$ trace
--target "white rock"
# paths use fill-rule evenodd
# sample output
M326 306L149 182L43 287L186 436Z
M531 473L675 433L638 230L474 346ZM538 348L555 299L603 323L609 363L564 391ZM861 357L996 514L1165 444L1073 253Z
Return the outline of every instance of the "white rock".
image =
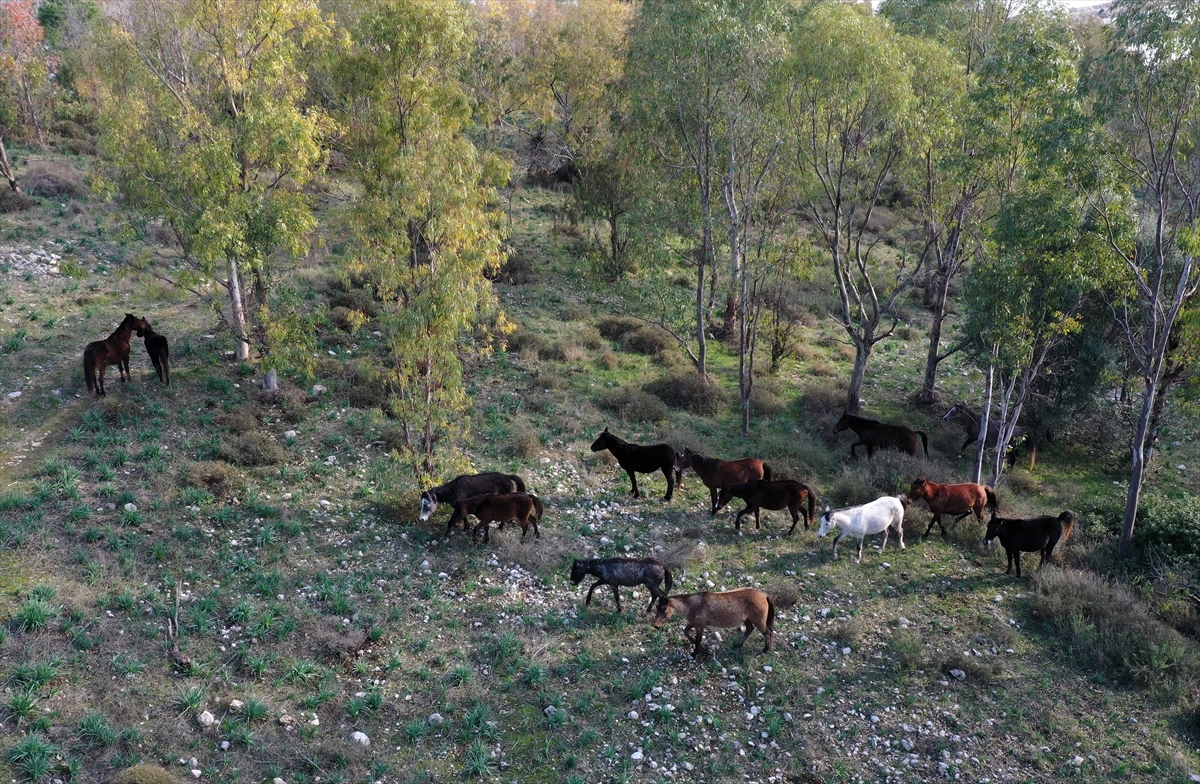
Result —
M641 761L644 757L643 751L641 749L637 749L631 756L631 760L636 761Z
M437 576L439 580L444 580L449 579L449 577L448 573L443 572L439 572Z
M1190 773L1189 778L1189 782L1200 782L1200 774L1196 773Z
M639 714L636 710L632 710L628 712L627 717L628 718L635 721L639 719Z
M227 751L230 749L231 745L230 741L224 739L220 744L220 749L223 751Z
M966 676L966 673L960 669L952 669L949 673L950 675L960 681L965 680Z
M289 492L287 493L282 494L281 499L287 501L292 499L293 498L293 494Z
M1085 761L1083 757L1077 755L1072 759L1072 764L1077 767L1081 766Z
M547 465L551 463L551 459L547 457L544 457L540 458L539 463L543 465Z
M328 390L326 386L320 384L316 384L311 388L311 393L314 397L319 396L327 392Z
M432 726L440 726L444 723L444 719L440 713L432 713L428 718L428 723Z
M1177 470L1182 471L1186 471L1186 465L1184 464L1180 464L1178 465L1177 466ZM14 394L18 395L21 393L16 393ZM14 395L10 395L11 398Z
M124 511L131 513L135 513L138 511L138 507L133 503L131 502L124 505Z
M284 437L288 439L295 439L298 435L297 431L293 429L294 430L288 430L284 432Z
M323 508L327 508L331 506L331 502L326 499L322 499L317 503Z
M898 624L903 627L907 627L911 624L910 620L904 617L900 617L898 620Z
M312 718L308 723L312 726L319 726L320 722L319 723L319 718L315 713Z
M852 649L849 647L843 647L841 650L842 655L848 655L850 654Z
M355 731L350 736L350 740L359 744L365 747L369 747L371 743L369 737L364 733L360 731Z
M548 705L543 711L546 716L551 717L558 713L558 708L553 705Z
M22 396L23 392L21 391L17 391L10 393L6 396L10 399L16 399Z
M199 769L191 769L191 775L195 778L199 779L203 772Z
M213 726L215 722L215 718L213 714L207 710L197 714L196 719L197 723L206 728Z
M287 784L286 780L280 777L277 777L273 779L272 784Z
M915 745L910 739L905 738L900 741L902 747L903 747L906 752L911 752Z
M235 699L230 701L229 706L230 710L237 711L241 711L244 707L244 702Z

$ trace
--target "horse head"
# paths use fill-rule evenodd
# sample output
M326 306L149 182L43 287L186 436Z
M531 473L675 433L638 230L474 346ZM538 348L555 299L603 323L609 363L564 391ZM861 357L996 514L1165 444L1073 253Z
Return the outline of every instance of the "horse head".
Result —
M956 405L952 406L942 418L942 422L948 422L955 418L959 411L959 407L956 403Z
M653 628L660 629L667 623L674 613L669 597L663 596L657 600L656 615L652 622Z
M828 505L827 505L821 519L821 523L817 535L820 537L824 537L834 526L832 523L832 516L833 512Z
M833 428L832 433L837 434L850 427L852 423L850 416L847 412L844 412Z
M984 547L988 547L992 539L996 538L1003 531L1005 520L998 517L993 511L987 527L986 532L983 538L982 543Z
M608 448L608 439L610 436L608 428L606 427L593 443L590 448L592 452L597 452Z
M432 513L436 510L438 503L428 492L424 492L421 498L421 510L419 516L419 521L427 521Z
M584 578L587 573L578 559L573 559L571 567L571 571L570 578L573 585L578 585Z
M925 477L918 477L913 482L908 492L904 497L905 499L912 500L925 497L925 492L929 486L929 480Z
M676 471L681 471L684 469L692 467L692 459L695 453L686 446L683 452L676 451L676 458L673 466Z

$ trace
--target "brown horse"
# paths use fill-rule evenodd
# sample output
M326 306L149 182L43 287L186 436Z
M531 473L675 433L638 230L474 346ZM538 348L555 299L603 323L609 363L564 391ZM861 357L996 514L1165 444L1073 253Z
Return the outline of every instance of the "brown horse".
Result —
M850 428L857 434L859 441L852 445L851 451L852 457L857 457L856 450L859 445L867 445L869 459L876 448L895 448L912 455L917 455L919 436L926 458L928 456L927 433L901 425L890 424L844 412L832 431L836 434Z
M116 364L121 382L130 381L129 358L131 335L135 330L140 332L149 328L145 320L126 313L124 318L115 331L104 340L91 342L84 348L83 361L86 387L89 393L94 391L100 396L105 396L104 379L107 366Z
M933 516L924 535L927 537L935 524L946 534L946 529L941 520L941 514L957 515L956 522L973 513L979 521L983 520L982 512L985 506L991 509L994 515L998 508L998 501L992 488L972 483L945 485L936 483L924 477L918 477L912 484L907 494L909 501L925 500Z
M1011 573L1015 560L1017 577L1021 578L1020 552L1041 552L1040 569L1050 557L1054 548L1059 541L1065 542L1072 531L1075 517L1071 511L1064 511L1058 516L1043 516L1030 519L1009 519L996 517L994 511L982 543L987 546L993 538L999 538L1008 558L1007 574Z
M506 522L515 521L521 525L523 541L531 523L535 532L535 538L541 538L538 524L544 513L544 507L541 501L536 495L518 492L477 497L458 503L448 525L448 530L461 520L466 529L467 515L473 515L480 520L472 531L472 540L476 539L482 529L485 543L490 541L490 523L498 522L501 529Z
M706 627L730 628L744 626L745 632L737 647L741 647L754 629L758 629L766 639L764 653L773 649L774 635L773 629L776 612L774 599L765 592L751 588L742 588L724 592L704 592L659 598L656 618L651 622L655 629L661 629L675 613L682 614L688 622L684 630L685 639L694 643L693 657L698 657L702 651L703 635Z
M735 530L740 531L740 521L743 515L754 512L757 530L760 526L760 509L773 510L787 509L791 512L793 523L787 534L791 534L803 515L805 531L815 513L816 494L807 486L797 481L789 480L758 480L753 482L729 484L721 488L717 504L716 511L721 511L735 496L746 502L746 508L740 511L735 520ZM806 497L808 506L807 511L803 508Z
M710 489L712 516L718 509L718 496L721 488L730 484L750 482L762 479L770 480L774 477L771 467L763 461L755 458L745 458L727 461L709 457L686 448L683 452L678 454L674 466L681 476L682 470L689 467L693 469L706 487Z

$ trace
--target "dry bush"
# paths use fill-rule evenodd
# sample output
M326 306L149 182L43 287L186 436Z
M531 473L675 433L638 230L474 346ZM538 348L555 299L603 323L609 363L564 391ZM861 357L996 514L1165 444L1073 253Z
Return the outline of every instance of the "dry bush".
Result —
M560 310L558 316L560 320L569 322L574 321L584 321L590 318L590 310L582 305L574 303L570 303L563 306Z
M961 670L966 676L966 681L987 684L992 683L1002 676L1004 668L1003 661L998 657L977 657L969 655L965 655L960 651L955 651L942 654L934 664L937 670L946 675L950 675L952 670Z
M178 784L178 780L171 775L168 771L156 765L144 764L139 764L120 773L112 780L113 784Z
M78 123L69 119L66 119L58 121L51 125L50 130L55 134L65 139L70 139L85 140L89 139L90 135L86 129Z
M516 353L525 356L530 354L535 358L544 355L550 348L549 342L541 335L520 327L508 338L506 350L510 353Z
M544 356L548 359L559 362L572 363L581 361L587 357L586 350L573 342L568 340L557 341L549 346Z
M509 248L508 258L501 266L496 276L496 280L505 280L514 285L523 285L535 282L536 278L533 256L526 250Z
M729 404L728 397L724 389L714 382L705 382L695 371L684 370L675 372L646 384L645 390L654 395L673 408L684 410L702 416L713 416Z
M620 340L622 347L629 351L644 355L655 355L666 351L675 346L675 341L664 331L656 327L648 327L644 326L622 336Z
M657 397L634 387L622 387L601 392L596 401L601 409L615 413L624 421L659 422L669 416L667 406Z
M316 357L313 363L313 372L315 377L328 380L333 379L339 379L343 377L344 370L344 366L342 362L335 358L326 356Z
M553 505L542 499L548 511L539 524L541 538L534 538L532 523L523 544L521 540L520 526L515 524L506 525L503 531L498 531L496 525L491 528L491 544L499 560L504 563L515 562L531 572L540 576L565 573L569 568L571 560L576 554L571 542L565 538L547 534L547 528L553 529L556 523L553 517Z
M218 457L226 462L244 466L259 466L276 465L286 462L287 458L286 452L278 445L270 435L260 431L248 431L231 440L222 439L217 451Z
M889 642L889 647L896 658L899 669L906 671L921 668L924 663L924 645L922 638L909 629L902 628L894 632Z
M58 142L55 147L72 154L81 156L98 157L100 154L99 148L91 141L82 139L66 139Z
M606 351L597 359L597 364L602 368L609 371L616 370L620 364L620 360L616 353L611 351Z
M37 205L37 201L24 193L19 194L12 191L5 185L0 186L0 214L9 214L28 210Z
M209 490L216 498L227 498L241 493L245 485L245 479L241 472L227 462L217 460L213 461L200 461L187 465L180 474L183 486Z
M590 350L598 350L604 347L605 343L603 336L597 328L589 326L585 326L578 330L578 338L581 344L586 348Z
M508 445L510 453L514 456L523 459L533 457L541 450L542 444L537 430L528 419L522 417L513 420L511 427L511 434Z
M854 616L841 619L835 625L832 631L832 636L844 645L855 646L862 640L866 632L866 625L860 617Z
M28 166L20 181L28 195L50 198L67 198L87 196L88 189L82 174L68 164L51 161L37 161Z
M561 390L569 387L569 382L567 378L556 372L543 368L539 368L533 375L532 381L534 385L543 390Z
M896 336L905 341L911 341L919 339L923 337L923 333L918 329L907 325L903 325L898 327L895 333Z
M1032 610L1050 625L1063 640L1072 659L1083 668L1098 669L1127 681L1135 682L1152 689L1162 698L1177 699L1187 691L1200 674L1200 649L1177 631L1151 616L1146 605L1123 587L1089 572L1051 568L1045 568L1035 576L1036 590L1031 601Z
M143 407L134 400L105 398L101 406L104 421L111 426L125 427L139 423L145 415ZM112 383L111 375L108 382Z
M260 425L257 412L242 407L237 410L219 415L216 419L216 423L233 433L238 434L258 429Z
M379 310L379 302L364 288L352 288L347 291L338 294L331 298L330 303L333 307L341 307L351 311L357 311L371 318L377 317Z
M347 364L346 371L349 378L348 400L352 407L363 409L379 408L386 404L391 388L383 370L368 361L354 361Z
M627 334L635 331L643 326L643 322L636 318L624 316L609 316L601 319L597 322L596 327L601 336L609 340L619 341Z
M787 409L787 404L780 395L780 385L763 379L756 381L751 393L750 403L752 415L756 417L775 417L784 413Z

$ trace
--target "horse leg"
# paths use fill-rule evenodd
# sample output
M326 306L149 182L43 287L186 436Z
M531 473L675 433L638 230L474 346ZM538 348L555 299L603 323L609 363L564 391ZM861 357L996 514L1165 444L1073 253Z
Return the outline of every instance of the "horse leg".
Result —
M881 554L885 552L887 542L889 537L890 529L890 525L883 530L883 538L881 544Z
M792 525L787 534L789 536L791 535L800 519L800 507L797 505L791 505L789 508L793 521ZM808 528L807 516L805 512L805 530L809 529Z
M108 365L102 363L98 365L98 388L100 396L106 396L106 392L104 386L104 382L107 366Z
M942 526L940 519L940 512L932 515L930 522L922 538L927 538L931 532L934 525ZM944 528L942 528L943 534L945 533Z
M585 602L585 607L589 605L592 598L593 592L600 586L606 584L602 579L598 579L596 583L591 586L587 595Z
M856 450L858 446L866 444L861 440L851 446L851 454L853 459L857 459L857 455Z
M696 635L695 640L695 646L693 652L693 657L698 658L703 652L702 644L705 627L701 626L694 627Z
M753 631L755 627L752 621L747 620L744 625L744 634L740 641L736 644L736 648L741 649L746 641Z
M903 539L903 519L893 524L896 530L899 544L899 549L904 550L905 546Z
M870 443L867 444L868 454L868 460L873 459L873 453L875 450L875 445Z
M649 582L644 583L651 595L649 603L645 612L648 613L652 610L655 603L658 599L666 595L661 589L658 584L652 584Z
M861 559L863 554L863 550L865 541L865 535L859 538L859 542L858 553L856 563L861 563Z
M614 594L617 613L621 613L621 609L619 587L613 582L610 586Z
M756 530L760 530L760 507L755 507L754 511L755 517L756 526Z
M977 440L977 437L971 438L966 439L960 448L959 458L963 458L965 455L965 451L968 445L969 445Z
M1005 574L1011 574L1013 566L1013 551L1007 548L1006 547L1007 565Z
M714 487L710 487L711 515L715 516L717 509L718 493L718 489Z
M832 556L833 560L837 560L837 550L838 544L840 540L845 534L839 531L839 534L835 538L833 542L833 554Z
M740 533L741 523L741 519L743 515L747 514L750 510L749 504L747 507L739 512L735 519L735 530Z
M629 476L631 480L632 488L631 492L633 497L636 498L640 497L635 472L631 469L626 469Z
M672 466L668 466L661 469L664 476L667 482L668 489L663 501L668 502L672 500L675 487L675 480L673 468Z
M1014 551L1014 557L1016 565L1016 575L1019 579L1021 576L1021 552L1019 548Z

